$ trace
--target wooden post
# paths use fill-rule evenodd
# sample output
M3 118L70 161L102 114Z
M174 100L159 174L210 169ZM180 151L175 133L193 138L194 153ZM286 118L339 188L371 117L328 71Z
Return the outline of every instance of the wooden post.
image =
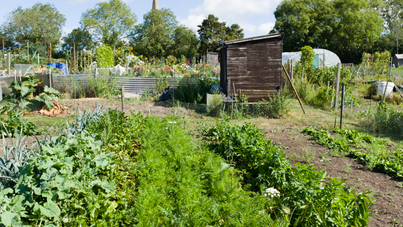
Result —
M286 70L284 66L282 66L283 69L286 74L287 78L289 81L294 91L294 92L296 95L300 105L304 113L305 114L306 114L305 110L298 94L289 76L287 71Z
M74 39L73 41L73 66L75 71L76 62L76 58L75 47Z
M341 67L341 63L339 63L338 66L336 78L336 88L335 99L335 103L334 108L337 109L338 105L339 89L340 77Z
M44 51L44 61L46 64L46 60L47 54L46 55L47 49L47 43L45 40Z
M340 129L342 129L343 112L344 103L344 99L345 89L344 83L342 83L342 90L341 105L340 120Z
M49 87L52 88L52 67L50 67L49 70Z
M27 54L28 64L30 62L29 57L29 41L27 41Z
M292 82L293 80L293 66L292 61L291 59L290 70L290 78Z
M51 44L53 43L49 43L49 63L52 63L52 49Z
M125 112L124 101L124 86L122 86L121 95L122 109L123 114Z
M2 40L2 48L3 62L3 70L5 68L5 64L4 59L5 61L5 55L4 50L5 52L4 47L4 40Z

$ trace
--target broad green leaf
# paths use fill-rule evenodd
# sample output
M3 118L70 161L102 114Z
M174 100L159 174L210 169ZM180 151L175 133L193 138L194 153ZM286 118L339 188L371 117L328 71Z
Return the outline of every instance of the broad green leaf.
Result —
M40 206L40 209L41 213L47 217L55 217L59 216L61 212L59 207L52 201L48 200L48 202L43 205L45 206Z
M8 212L5 212L0 215L1 219L1 223L5 225L6 226L16 226L16 225L19 221L20 220L20 216L18 214L10 212L6 211Z
M108 193L115 190L116 186L114 182L112 181L113 182L109 182L98 180L96 180L92 182L92 185L93 187L97 185L98 186L105 190L106 193Z

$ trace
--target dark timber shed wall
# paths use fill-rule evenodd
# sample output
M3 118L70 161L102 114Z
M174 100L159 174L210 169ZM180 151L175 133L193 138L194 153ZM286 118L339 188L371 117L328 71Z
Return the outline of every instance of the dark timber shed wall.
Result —
M234 94L234 87L237 94L239 89L250 91L254 90L261 95L248 97L248 101L252 102L261 100L263 98L267 99L267 94L275 92L280 89L283 83L281 74L282 72L282 45L283 35L279 34L271 34L266 36L262 36L239 40L230 41L220 45L221 51L220 50L221 55L220 64L221 68L220 81L220 86L226 91L228 91L227 85L229 79L231 83L229 96Z

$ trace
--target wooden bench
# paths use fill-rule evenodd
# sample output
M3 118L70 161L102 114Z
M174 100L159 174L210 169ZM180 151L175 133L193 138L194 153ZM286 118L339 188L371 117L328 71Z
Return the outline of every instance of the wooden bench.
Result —
M247 97L248 101L248 103L262 101L262 99L269 101L268 97L270 95L271 97L277 94L279 92L276 90L252 90L242 89L238 89L238 93L239 97L243 97L243 96Z

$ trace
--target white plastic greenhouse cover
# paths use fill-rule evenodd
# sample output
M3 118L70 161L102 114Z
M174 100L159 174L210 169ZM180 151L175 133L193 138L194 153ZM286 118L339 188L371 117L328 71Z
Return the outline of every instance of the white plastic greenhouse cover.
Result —
M334 53L328 50L324 49L313 49L315 53L314 63L313 63L315 68L324 67L331 67L335 66L339 63L341 63L341 61L339 57ZM283 65L287 63L288 63L289 60L294 65L300 60L301 56L301 52L284 52L282 55L282 63Z

